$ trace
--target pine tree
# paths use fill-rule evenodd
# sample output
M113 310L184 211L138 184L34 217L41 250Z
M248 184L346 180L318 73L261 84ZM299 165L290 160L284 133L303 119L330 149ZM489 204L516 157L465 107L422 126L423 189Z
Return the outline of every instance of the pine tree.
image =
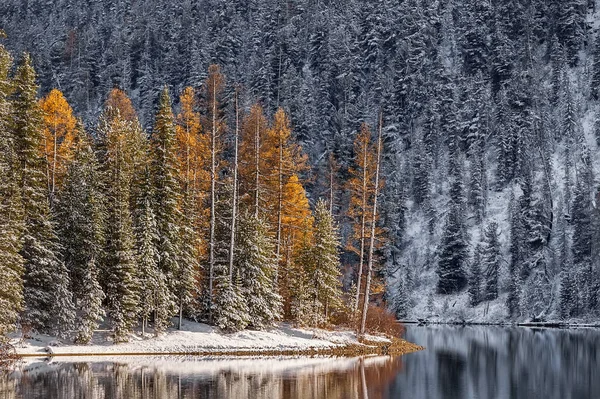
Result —
M82 343L88 343L104 314L102 307L104 295L98 280L100 252L103 247L105 214L100 191L98 163L91 146L90 140L80 125L73 133L73 158L67 169L64 179L64 185L57 199L56 210L59 234L62 246L62 257L69 272L74 303L78 311L75 323L75 328L77 332L76 341Z
M22 277L24 270L24 260L21 254L23 225L23 212L20 197L14 137L10 129L10 119L12 111L9 99L11 92L11 84L9 73L12 63L12 58L6 49L0 44L0 173L2 177L0 181L0 260L0 280L4 282L0 287L0 343L8 332L13 330L23 305L23 284Z
M75 134L76 124L76 120L73 114L73 110L67 102L62 92L54 88L49 94L40 101L40 106L43 113L45 143L44 143L46 162L47 162L46 171L48 183L48 195L52 206L58 190L61 186L69 163L73 157L73 142Z
M576 297L577 293L577 288L573 280L571 268L572 268L572 264L568 264L563 266L563 269L561 273L558 308L560 318L563 320L569 320L573 316L573 312L577 305L577 301Z
M498 227L497 223L493 222L486 227L484 234L484 243L482 264L485 276L485 300L495 300L498 296L498 281L502 258L501 257Z
M482 251L483 251L481 245L478 245L475 251L475 254L472 262L468 280L468 287L469 301L470 305L474 307L478 305L481 301L483 296L481 291L482 275L481 269Z
M461 291L465 286L467 282L465 269L467 258L467 243L461 223L462 215L458 206L452 205L449 212L444 229L439 250L439 256L437 272L439 278L437 286L438 293L443 294L452 294Z
M315 303L320 302L324 311L323 320L327 321L331 309L335 309L341 306L341 293L339 250L340 240L333 218L329 212L326 201L320 200L316 206L314 214L314 241L312 249L312 263L307 272L308 278L311 283L312 299Z
M270 235L268 223L246 212L240 216L236 245L235 270L237 270L242 280L242 294L246 301L248 314L249 326L256 329L263 329L271 327L275 321L280 319L282 315L282 299L277 291L274 281L275 274L277 267L277 260L274 254L274 242Z
M74 311L69 289L70 281L67 270L59 258L58 238L50 215L45 174L46 170L45 160L41 151L44 141L42 113L36 96L37 90L35 73L29 55L25 55L15 75L14 84L12 128L14 131L24 215L24 243L21 254L25 260L24 290L25 308L21 324L28 325L41 332L54 332L62 336L70 329Z
M465 268L468 260L468 254L467 250L468 246L464 221L465 199L460 165L463 161L460 157L458 144L456 138L453 138L450 148L449 173L451 179L450 188L450 201L448 205L449 209L438 252L438 266L437 270L438 278L437 291L441 294L452 294L460 291L467 285L467 277Z
M135 251L135 241L132 209L135 202L132 193L134 177L140 165L140 153L144 153L147 146L141 139L141 128L129 100L122 91L114 89L109 96L98 127L99 143L99 152L103 174L103 189L107 206L107 219L105 235L106 242L102 262L102 283L106 296L106 307L113 331L115 341L126 341L137 321L139 285L137 278L137 259Z
M158 235L158 267L166 279L170 299L166 303L173 303L175 297L179 297L177 302L183 306L183 298L187 298L192 287L179 285L177 278L180 274L181 258L180 228L182 219L182 215L178 207L180 203L180 193L177 178L178 174L176 152L176 132L173 113L172 114L168 90L165 86L160 96L158 110L155 117L155 125L151 140L152 158L151 175L153 179L153 204ZM163 303L160 309L167 309ZM174 313L174 308L169 310Z
M237 271L235 280L231 281L226 273L217 277L216 291L214 301L214 307L213 314L215 325L225 332L233 332L240 331L246 328L251 321L246 301L243 295L242 283L239 271Z
M139 309L142 320L142 332L144 332L149 319L153 317L155 336L165 331L169 324L174 307L173 298L165 275L159 266L160 253L159 249L160 245L159 232L153 205L155 194L152 183L150 168L147 168L144 174L144 180L142 190L142 195L138 200L138 204L136 208L136 224L135 233L137 241L137 261L138 269L136 273L139 286Z
M598 36L594 42L594 46L592 52L593 59L592 72L592 76L590 84L590 92L593 99L596 100L600 99L600 39Z

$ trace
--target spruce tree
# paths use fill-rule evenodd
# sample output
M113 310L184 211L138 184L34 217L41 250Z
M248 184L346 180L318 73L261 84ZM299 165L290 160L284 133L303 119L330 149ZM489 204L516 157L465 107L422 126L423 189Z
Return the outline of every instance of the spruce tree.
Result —
M320 199L316 206L314 214L314 232L312 252L312 263L308 270L309 281L311 281L311 290L314 290L313 295L313 301L319 301L322 305L324 319L326 322L331 309L335 309L341 305L341 292L339 251L340 239L332 216L329 212L326 202Z
M99 184L98 162L92 149L90 141L81 127L77 127L73 140L74 158L67 169L63 187L57 200L56 209L59 233L62 245L62 257L70 274L73 300L78 313L75 320L76 342L87 343L104 315L102 304L104 297L98 278L98 262L103 245L105 216Z
M25 308L21 324L28 325L41 332L53 332L63 336L70 328L74 315L69 276L64 264L59 257L60 249L52 220L47 196L45 159L41 151L44 141L41 110L38 103L36 77L29 55L24 55L21 65L17 69L14 82L12 129L14 133L24 215L24 240L21 254L25 260L24 292Z
M456 139L454 137L450 157L450 174L452 181L450 185L450 196L449 209L438 252L438 265L437 270L438 278L437 291L441 294L451 294L456 293L464 289L467 284L467 277L465 268L468 259L466 231L464 224L464 218L465 202L462 178L460 171L460 166L461 160Z
M149 320L152 316L154 323L154 334L158 335L168 327L174 306L169 288L164 273L159 267L159 233L153 206L154 193L152 189L151 178L149 168L145 170L142 186L142 194L138 200L136 208L136 226L135 231L137 242L137 275L139 286L139 309L142 320L143 333Z
M481 245L478 245L475 251L475 254L471 265L468 282L468 286L469 302L471 306L475 307L481 302L482 298L481 288L482 278L481 267L482 253L482 249Z
M559 317L563 320L568 320L573 316L573 312L577 304L576 294L577 296L577 288L573 279L571 268L572 268L572 264L568 264L563 267L561 274L558 305Z
M140 148L140 128L129 101L121 92L113 91L109 97L98 128L100 140L99 152L103 174L103 187L107 209L107 219L105 235L105 247L103 252L102 281L106 297L106 306L115 341L126 341L137 321L139 285L137 278L137 259L135 251L135 240L131 207L133 178L136 170L136 156ZM142 150L146 147L141 143Z
M236 243L236 258L235 268L240 274L242 281L242 294L247 303L249 320L249 326L256 329L263 329L271 327L275 321L281 318L282 306L282 300L274 283L274 279L277 266L277 260L274 255L274 243L269 232L269 226L265 221L248 213L240 215L239 226Z
M499 235L497 223L493 222L486 227L484 234L484 243L482 264L485 275L485 300L495 300L498 296L498 284L499 272L501 265L501 257Z
M168 89L165 87L160 96L158 109L155 119L155 125L151 140L152 156L153 204L158 232L158 264L159 268L166 278L170 294L174 297L181 295L186 297L186 291L191 288L179 286L176 279L179 274L181 250L180 235L180 228L182 216L178 207L180 200L180 189L177 181L176 132L173 113L172 113ZM176 294L178 288L183 288L184 292Z
M0 260L0 279L3 283L0 287L0 342L8 332L13 330L23 303L23 286L22 275L24 271L24 261L20 251L22 246L23 215L20 197L14 136L9 128L10 119L12 110L9 98L11 90L11 84L9 73L12 63L12 58L2 45L0 45L0 174L2 178L0 182Z
M217 292L215 296L214 309L214 319L215 325L225 332L235 332L245 329L251 321L247 303L243 293L241 275L238 270L234 279L231 282L227 273L218 276Z

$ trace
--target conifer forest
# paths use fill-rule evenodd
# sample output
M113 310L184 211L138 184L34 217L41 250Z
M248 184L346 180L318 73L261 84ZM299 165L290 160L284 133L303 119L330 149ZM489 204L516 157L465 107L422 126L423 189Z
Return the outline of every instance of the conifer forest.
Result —
M225 332L269 328L281 320L304 326L351 325L364 334L369 312L388 311L400 320L487 322L553 321L590 322L600 315L600 12L594 0L180 0L55 0L2 0L0 8L0 337L19 328L88 342L99 325L107 325L116 341L125 341L134 329L150 329L157 335L187 318L216 326Z

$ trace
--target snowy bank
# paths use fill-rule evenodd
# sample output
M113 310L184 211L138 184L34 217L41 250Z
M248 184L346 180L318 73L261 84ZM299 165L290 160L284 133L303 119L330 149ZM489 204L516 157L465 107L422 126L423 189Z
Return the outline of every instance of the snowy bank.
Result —
M369 335L362 341L369 344L360 343L353 331L330 331L318 329L309 329L294 328L284 323L269 331L256 331L246 330L231 334L225 334L216 328L200 323L185 321L181 331L172 329L159 337L135 335L130 335L130 342L114 344L110 339L110 332L106 330L96 331L90 345L80 345L43 335L35 335L31 338L24 340L14 337L12 341L18 355L27 356L46 356L123 355L178 354L213 355L288 354L328 354L343 353L351 349L355 352L378 353L380 348L392 344L388 338ZM406 342L406 352L418 350L417 346L413 348Z

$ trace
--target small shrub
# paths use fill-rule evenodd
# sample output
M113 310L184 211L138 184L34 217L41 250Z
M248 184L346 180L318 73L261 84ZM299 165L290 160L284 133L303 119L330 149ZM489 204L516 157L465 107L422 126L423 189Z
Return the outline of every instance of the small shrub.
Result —
M393 337L399 337L404 333L404 329L403 325L399 323L393 314L385 308L373 305L370 305L368 310L366 322L366 331L369 333L378 333Z

